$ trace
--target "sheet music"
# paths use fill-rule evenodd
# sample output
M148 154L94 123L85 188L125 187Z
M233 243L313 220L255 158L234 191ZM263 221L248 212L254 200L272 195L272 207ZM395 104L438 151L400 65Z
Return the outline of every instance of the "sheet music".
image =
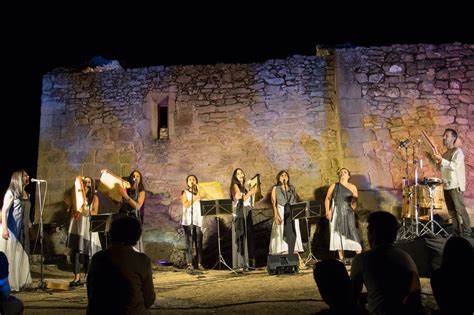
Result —
M223 194L222 188L219 182L205 182L201 183L197 183L198 191L202 191L206 193L206 196L200 200L209 200L224 199Z
M106 195L115 201L122 202L122 196L119 191L122 189L130 188L130 183L115 175L106 170L103 170L100 179L98 190Z

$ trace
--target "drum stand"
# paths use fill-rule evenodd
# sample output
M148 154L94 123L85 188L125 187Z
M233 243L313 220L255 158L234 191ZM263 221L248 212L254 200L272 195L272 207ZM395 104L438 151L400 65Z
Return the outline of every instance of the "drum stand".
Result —
M408 213L411 213L411 208L413 204L415 210L414 217L410 216L409 220L402 217L402 225L399 229L397 233L397 241L404 241L411 240L419 236L419 229L420 225L423 229L423 225L419 221L419 213L418 190L418 166L420 161L417 160L415 156L415 149L418 142L416 142L412 145L413 149L413 154L414 176L415 174L414 183L414 192L408 191L409 204ZM408 177L409 168L408 165L408 146L405 145L406 166L405 170L406 174L405 176L406 182L404 180L403 186L409 188ZM412 203L412 197L414 197L414 203ZM421 162L420 165L421 168Z
M436 185L428 185L430 204L430 220L425 224L420 232L420 236L427 234L434 235L432 236L440 235L444 237L448 237L450 235L449 234L439 223L434 220L434 204L433 191ZM434 226L437 225L439 229L435 234Z
M397 233L397 240L400 241L406 241L411 240L416 237L416 234L414 221L413 217L407 218L402 217L402 225L399 229ZM414 192L408 191L408 213L410 213L412 205L413 193Z

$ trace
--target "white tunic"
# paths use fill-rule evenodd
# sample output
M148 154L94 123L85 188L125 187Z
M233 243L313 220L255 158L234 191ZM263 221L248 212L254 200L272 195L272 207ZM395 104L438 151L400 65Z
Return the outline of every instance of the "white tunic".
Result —
M199 200L197 200L193 202L192 206L191 206L187 208L183 206L182 225L186 225L187 226L192 224L199 227L202 227L203 219L203 217L201 213L201 205ZM194 196L189 190L185 190L186 196L188 201L191 201L192 197L194 197ZM192 222L191 219L191 212L192 214Z

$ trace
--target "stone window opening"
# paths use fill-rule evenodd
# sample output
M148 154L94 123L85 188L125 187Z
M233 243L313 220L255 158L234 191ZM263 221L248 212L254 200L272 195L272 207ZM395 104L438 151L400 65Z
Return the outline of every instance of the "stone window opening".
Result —
M168 116L168 109L169 97L165 97L163 100L158 103L157 104L157 110L158 118L157 120L158 140L165 140L169 139Z
M150 95L149 102L151 117L150 123L152 139L160 141L168 140L174 133L174 125L172 120L174 107L174 103L170 95L154 93Z

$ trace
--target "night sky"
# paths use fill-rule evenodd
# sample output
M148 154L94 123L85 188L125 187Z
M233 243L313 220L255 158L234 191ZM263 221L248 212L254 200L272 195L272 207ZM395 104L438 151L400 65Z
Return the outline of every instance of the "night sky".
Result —
M295 54L314 55L316 44L340 47L422 43L451 43L457 41L474 44L472 18L461 16L469 11L458 8L459 12L446 18L436 18L430 13L409 12L407 8L391 8L378 15L345 15L334 12L301 7L297 10L281 10L280 12L226 9L221 13L211 11L184 13L180 11L160 10L156 9L152 12L146 8L115 10L101 10L91 7L81 10L58 8L67 13L60 14L56 11L34 10L28 15L21 11L21 17L16 22L2 25L3 76L2 97L2 152L0 156L0 193L2 197L9 183L11 173L16 169L25 168L33 178L36 174L41 88L42 75L57 67L83 65L94 56L101 56L110 60L118 60L124 68L146 67L154 65L236 63L262 62L269 59L290 57ZM417 19L410 21L414 13ZM30 25L25 31L24 23Z

